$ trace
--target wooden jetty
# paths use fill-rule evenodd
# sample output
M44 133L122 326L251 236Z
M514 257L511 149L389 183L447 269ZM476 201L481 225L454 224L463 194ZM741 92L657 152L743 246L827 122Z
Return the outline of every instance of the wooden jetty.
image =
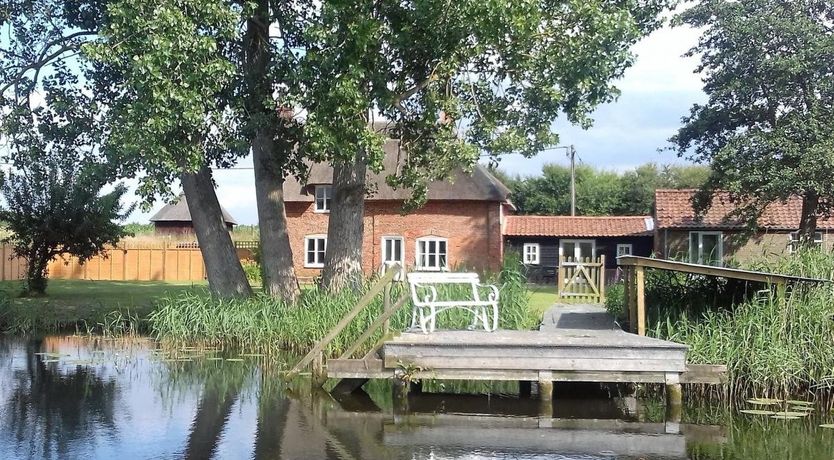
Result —
M290 373L296 373L309 364L313 365L314 384L320 386L329 378L341 379L333 391L349 393L371 379L391 379L401 382L423 379L537 382L540 400L552 400L553 382L562 381L629 383L657 383L666 385L668 402L672 406L681 406L681 383L722 384L726 370L725 366L693 366L686 363L687 345L651 338L623 331L600 305L567 305L553 308L540 329L535 331L437 331L433 333L405 332L396 336L385 331L384 338L362 358L351 358L362 342L368 340L378 328L383 327L395 311L407 303L407 294L394 303L388 298L394 275L390 272L371 288L356 308L343 319ZM385 310L368 328L359 341L340 357L324 362L323 351L327 345L379 293L385 294Z

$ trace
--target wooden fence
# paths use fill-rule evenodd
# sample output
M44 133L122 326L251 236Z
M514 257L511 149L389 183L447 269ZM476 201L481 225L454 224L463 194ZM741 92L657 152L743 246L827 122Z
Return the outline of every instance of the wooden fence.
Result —
M49 264L48 270L50 279L72 279L126 281L200 281L205 279L205 268L200 250L196 245L171 242L156 244L123 244L107 250L105 254L95 257L82 264L74 257L58 258ZM4 245L0 251L2 258L2 280L20 280L25 278L27 263L25 259L12 256L11 246ZM238 247L237 252L240 260L252 258L252 249Z
M582 258L560 257L557 280L559 296L566 299L573 299L599 303L605 303L605 255L594 260L590 258Z

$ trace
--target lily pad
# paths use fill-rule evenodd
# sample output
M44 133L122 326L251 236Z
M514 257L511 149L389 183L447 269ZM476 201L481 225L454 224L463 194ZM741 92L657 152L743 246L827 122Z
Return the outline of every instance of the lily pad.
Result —
M264 354L256 353L244 353L239 356L248 357L262 357L266 356Z
M813 412L814 408L810 406L790 406L789 409L793 411Z
M820 427L823 428L830 429L834 429L834 424L821 424Z
M741 410L740 412L745 414L754 415L775 415L775 412L771 411L759 410Z
M229 362L241 362L245 360L241 358L229 358L225 360Z
M55 359L46 359L48 360L44 360L43 363L56 363L60 361L61 360Z
M786 402L789 404L794 405L809 406L813 406L814 403L809 401L793 400L787 400Z
M779 403L780 401L772 399L755 398L753 399L747 400L748 403L755 405L774 405Z
M793 417L799 418L800 417L804 417L810 415L806 412L799 412L785 411L783 412L778 412L774 415L778 416Z
M785 420L797 420L801 418L802 417L794 416L790 416L777 414L770 417L770 418L774 419Z
M221 357L206 357L208 358L204 358L208 361L221 361L224 359Z

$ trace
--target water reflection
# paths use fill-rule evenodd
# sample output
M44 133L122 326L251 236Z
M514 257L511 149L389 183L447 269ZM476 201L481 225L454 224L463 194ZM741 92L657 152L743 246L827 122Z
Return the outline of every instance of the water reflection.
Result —
M336 396L311 390L307 381L286 383L262 370L263 358L189 348L161 353L151 340L106 340L56 336L42 339L0 338L0 458L50 458L317 459L482 459L505 458L537 459L656 458L767 458L746 456L735 446L743 446L743 437L734 435L736 428L731 426L729 437L722 426L665 422L662 412L627 399L559 400L546 409L534 399L484 394L411 394L395 408L389 385L378 383L366 386L370 392ZM791 437L820 444L802 448L808 459L832 446L818 432L808 428L789 432Z

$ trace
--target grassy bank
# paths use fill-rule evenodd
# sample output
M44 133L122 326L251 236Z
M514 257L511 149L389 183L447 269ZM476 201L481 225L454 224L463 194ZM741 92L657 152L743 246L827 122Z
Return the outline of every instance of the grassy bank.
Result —
M834 388L834 291L831 285L799 285L784 297L777 296L774 290L764 290L766 286L744 285L703 277L649 271L647 277L647 306L649 335L690 345L689 360L694 363L727 364L733 391L740 395L751 394L777 396ZM758 261L744 268L834 280L834 254L817 251L805 251L785 258ZM622 293L609 296L608 309L622 316Z
M181 294L164 299L150 316L150 327L156 337L168 340L230 344L269 353L282 349L304 350L319 340L337 324L357 303L358 295L350 292L331 294L312 288L304 291L296 304L288 305L262 295L243 300L222 301L193 293ZM486 281L500 286L500 327L506 329L532 329L540 323L541 314L529 309L530 297L525 278L518 269L516 261L508 261L501 272ZM331 355L339 354L349 346L382 311L382 296L378 296L370 306L364 309L360 314L331 345L328 351ZM465 328L471 321L471 314L455 308L438 316L438 326L445 328ZM410 308L402 308L391 320L393 329L404 330L410 323ZM441 297L455 298L467 295L467 286L439 289ZM401 286L391 294L395 299L405 286ZM379 333L369 343L379 337Z
M127 328L135 332L142 328L142 323L152 311L157 301L163 298L187 292L204 294L208 291L203 283L176 283L149 281L100 281L78 280L50 280L46 296L20 298L21 288L20 281L0 281L0 330L10 333L50 332L66 330L95 333L114 333Z

